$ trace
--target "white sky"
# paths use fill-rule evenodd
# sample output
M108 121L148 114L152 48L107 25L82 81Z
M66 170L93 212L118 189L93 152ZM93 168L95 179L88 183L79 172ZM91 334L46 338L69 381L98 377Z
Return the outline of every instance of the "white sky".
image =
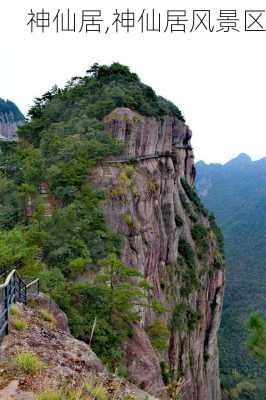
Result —
M62 33L58 35L50 31L44 34L38 32L31 34L27 25L29 9L39 11L43 8L54 13L60 8L79 12L83 9L101 9L106 21L114 19L112 15L116 8L125 12L127 7L139 14L145 8L165 12L169 9L211 9L215 14L220 10L237 9L242 12L246 9L266 9L265 1L245 0L206 0L166 1L152 0L141 1L125 0L108 1L62 0L9 0L0 4L1 69L0 78L0 97L7 98L15 102L25 114L34 98L41 95L56 83L61 86L73 75L82 75L88 67L95 62L108 64L117 61L127 65L160 94L177 104L181 109L193 132L193 142L196 158L209 162L224 162L242 152L247 152L254 160L266 156L266 106L265 102L266 88L266 56L265 52L266 32L218 33L208 33L204 32L163 34L147 32L142 35L137 33L101 35L94 33ZM244 24L243 14L238 14L241 18L240 27Z

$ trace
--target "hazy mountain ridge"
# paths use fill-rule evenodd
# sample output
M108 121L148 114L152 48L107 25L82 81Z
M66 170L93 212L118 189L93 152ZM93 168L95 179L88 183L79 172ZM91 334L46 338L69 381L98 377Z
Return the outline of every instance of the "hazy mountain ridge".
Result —
M266 304L265 300L266 284L266 267L265 263L266 253L266 158L254 161L247 155L243 153L225 164L206 164L202 162L197 162L197 178L196 183L198 191L205 205L214 212L223 231L225 239L225 249L228 263L227 284L221 333L221 363L222 371L229 375L230 369L235 368L245 375L251 375L258 374L259 379L265 379L266 374L265 368L257 363L246 353L245 340L247 332L245 322L250 312L257 309L266 316ZM257 399L265 399L265 389L260 382L260 387L252 398Z

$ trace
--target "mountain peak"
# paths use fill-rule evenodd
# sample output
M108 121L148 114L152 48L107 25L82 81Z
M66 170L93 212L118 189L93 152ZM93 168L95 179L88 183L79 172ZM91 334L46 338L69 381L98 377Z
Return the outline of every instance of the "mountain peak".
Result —
M238 156L232 159L225 164L225 166L234 167L242 168L243 167L252 162L252 160L249 155L248 155L245 153L240 153Z
M24 122L25 118L19 109L16 104L9 100L5 100L0 97L0 140L17 140L17 135L16 133L18 125Z
M245 153L240 153L235 159L241 160L252 161L250 156Z
M208 165L202 160L198 160L200 161L197 161L196 166L199 167L203 167Z
M24 121L24 117L23 115L15 103L9 100L5 100L1 98L0 99L0 114L12 114L12 119L16 122Z

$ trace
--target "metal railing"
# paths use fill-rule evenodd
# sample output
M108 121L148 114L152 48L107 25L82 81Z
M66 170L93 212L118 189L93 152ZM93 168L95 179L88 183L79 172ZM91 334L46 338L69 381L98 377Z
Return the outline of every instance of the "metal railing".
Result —
M39 293L39 280L37 279L27 284L19 275L14 268L5 278L4 283L0 284L0 342L7 333L8 335L8 328L9 314L10 306L18 302L26 304L28 299Z
M34 281L29 282L26 286L26 300L28 300L33 297L37 294L39 293L40 289L40 283L39 279L35 279Z

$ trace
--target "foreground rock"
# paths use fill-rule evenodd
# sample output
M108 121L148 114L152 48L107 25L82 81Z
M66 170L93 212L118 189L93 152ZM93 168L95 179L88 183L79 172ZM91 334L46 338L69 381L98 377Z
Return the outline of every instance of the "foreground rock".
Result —
M10 332L5 338L0 348L0 400L31 400L36 398L36 394L49 389L60 389L65 382L73 389L79 388L89 379L99 382L108 391L110 400L114 398L119 399L155 399L124 380L109 374L101 362L87 344L76 339L68 333L68 329L62 330L56 327L58 322L61 318L57 309L51 321L45 321L42 317L40 304L44 305L44 296L40 296L31 308L20 305L21 313L19 317L11 317ZM16 365L16 357L28 351L38 357L43 366L40 370L32 373L27 373ZM12 322L14 318L22 320L28 325L19 331L12 328ZM84 399L94 399L89 394Z

